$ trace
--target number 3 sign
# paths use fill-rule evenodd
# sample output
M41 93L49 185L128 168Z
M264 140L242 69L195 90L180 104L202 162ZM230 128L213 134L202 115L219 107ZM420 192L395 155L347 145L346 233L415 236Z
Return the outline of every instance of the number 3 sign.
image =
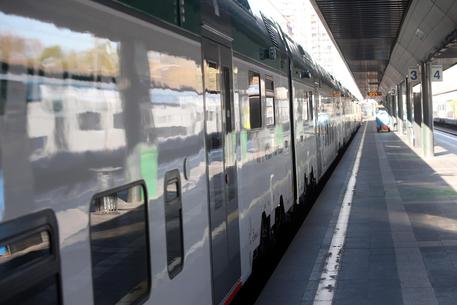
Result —
M408 70L409 80L411 81L415 81L419 80L419 70L417 66L412 66L414 67L409 67Z
M443 81L443 69L442 65L432 65L430 71L430 76L431 80L436 82L439 81L439 82Z

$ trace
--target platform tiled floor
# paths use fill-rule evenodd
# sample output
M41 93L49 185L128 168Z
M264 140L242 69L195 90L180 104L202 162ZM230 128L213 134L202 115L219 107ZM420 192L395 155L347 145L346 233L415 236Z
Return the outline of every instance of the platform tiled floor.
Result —
M368 123L357 182L351 209L344 250L340 263L332 305L375 305L379 304L392 305L400 304L411 305L457 304L457 147L436 147L437 157L423 161L396 133L377 134L372 121ZM313 303L338 216L341 202L362 134L361 129L333 174L257 301L257 305L279 304L284 305L305 305Z

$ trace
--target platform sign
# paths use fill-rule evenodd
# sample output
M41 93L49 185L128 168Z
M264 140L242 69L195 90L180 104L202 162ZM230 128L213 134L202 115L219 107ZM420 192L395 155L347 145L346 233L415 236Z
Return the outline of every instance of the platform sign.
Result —
M408 68L408 72L409 80L412 81L418 81L419 79L419 70L418 66L413 66Z
M377 91L370 91L369 93L368 91L368 96L371 97L378 97L382 96L382 93Z
M431 65L430 73L431 73L430 77L433 82L442 82L443 80L443 69L442 65Z

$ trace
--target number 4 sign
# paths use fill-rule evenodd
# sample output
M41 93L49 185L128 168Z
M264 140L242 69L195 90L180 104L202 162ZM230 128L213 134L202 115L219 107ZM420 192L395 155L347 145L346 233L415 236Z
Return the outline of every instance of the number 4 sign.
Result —
M409 80L411 81L415 81L419 80L419 70L417 66L412 66L414 67L409 67L408 70Z
M431 80L435 82L439 81L439 82L443 81L443 69L442 65L432 65L430 71L431 75L430 76Z

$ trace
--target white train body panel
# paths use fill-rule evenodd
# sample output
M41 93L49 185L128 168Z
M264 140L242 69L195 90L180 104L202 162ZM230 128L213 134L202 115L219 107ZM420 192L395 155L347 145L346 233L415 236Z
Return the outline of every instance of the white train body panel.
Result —
M315 105L316 98L314 94L314 88L310 84L306 84L293 80L293 97L295 137L296 171L297 192L299 196L305 192L306 184L310 182L311 177L318 178L317 169L318 169L317 150L317 142L315 131L315 123L316 117L313 112L312 105Z
M290 138L288 92L287 77L278 74L234 57L234 68L237 72L234 76L234 83L235 101L240 109L238 114L240 146L238 156L238 181L240 224L240 245L242 278L244 282L251 273L252 265L253 251L259 246L261 222L263 213L272 220L269 224L274 225L275 209L280 203L281 197L285 208L287 210L293 205L292 178L292 171ZM249 129L249 101L248 90L249 84L248 75L249 71L259 73L262 79L261 94L262 105L265 105L265 87L264 82L265 76L270 77L275 85L275 101L276 120L275 125L261 127L254 129Z

